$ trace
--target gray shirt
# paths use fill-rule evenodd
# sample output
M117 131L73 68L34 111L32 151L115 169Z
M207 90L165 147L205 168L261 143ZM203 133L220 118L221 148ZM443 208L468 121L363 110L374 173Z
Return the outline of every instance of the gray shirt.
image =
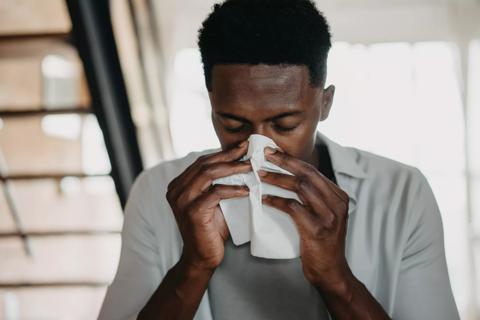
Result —
M438 205L426 178L418 169L356 148L343 147L318 132L317 141L327 145L337 185L349 195L349 216L347 230L345 254L352 273L362 282L390 316L396 319L423 319L454 320L459 318L451 288L445 259L443 229ZM101 319L134 319L157 288L168 271L180 258L183 242L170 207L165 198L168 183L182 172L201 155L215 151L209 150L202 152L192 153L181 159L165 162L143 172L137 179L132 189L125 211L120 262L115 278L108 290L99 317ZM326 313L320 297L302 276L299 259L264 262L248 256L246 247L234 247L227 241L227 256L222 265L215 273L209 288L203 297L194 319L201 320L212 320L214 311L218 319L275 319L278 312L289 312L293 316L284 318L323 319ZM241 314L229 314L228 304L234 305ZM229 295L228 300L218 294Z
M210 282L208 289L212 314L214 319L231 319L254 320L258 319L293 320L314 319L318 320L329 319L327 310L323 303L322 298L316 290L304 277L300 258L281 260L274 260L255 257L250 254L250 249L248 244L236 247L230 239L226 243L224 260L215 272Z
M300 258L290 259L263 259L251 255L249 245L235 246L231 239L225 243L225 254L222 263L216 270L209 284L208 290L212 314L214 319L274 319L278 320L329 319L328 312L319 293L305 278L302 269L302 264ZM329 179L336 183L327 147L319 142L316 147L320 158L320 172Z

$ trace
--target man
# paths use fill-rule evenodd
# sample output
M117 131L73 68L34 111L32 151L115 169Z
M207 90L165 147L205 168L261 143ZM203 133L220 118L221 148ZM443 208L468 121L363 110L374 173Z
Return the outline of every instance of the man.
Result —
M358 149L342 147L317 131L317 123L327 118L333 101L334 86L325 87L327 54L331 46L329 26L310 0L228 0L213 9L199 33L199 42L212 109L212 121L222 149L193 153L181 159L163 163L142 173L133 187L125 212L121 257L116 277L109 289L100 315L100 319L192 319L268 319L459 319L451 290L445 259L441 218L432 190L422 173L414 168ZM274 140L281 150L265 149L267 160L291 172L294 176L262 172L262 181L297 193L301 201L270 196L263 199L264 204L279 209L292 217L300 236L301 257L297 259L281 260L262 259L251 256L248 245L233 246L219 204L220 200L248 196L249 189L243 186L211 185L217 178L252 171L249 161L238 161L247 151L247 138L252 134L261 134Z

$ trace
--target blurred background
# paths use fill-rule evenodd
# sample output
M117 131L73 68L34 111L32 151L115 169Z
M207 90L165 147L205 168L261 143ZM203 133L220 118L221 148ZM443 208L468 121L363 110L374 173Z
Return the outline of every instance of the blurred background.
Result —
M192 0L0 0L0 319L93 319L97 315L107 286L113 278L118 260L123 206L134 178L141 170L164 160L218 145L210 120L210 108L196 42L197 30L215 1ZM364 0L317 0L318 8L324 12L331 25L334 41L330 55L327 84L336 84L336 97L330 118L319 124L319 130L335 141L379 154L418 167L428 177L442 212L447 260L454 294L462 319L480 320L480 0Z

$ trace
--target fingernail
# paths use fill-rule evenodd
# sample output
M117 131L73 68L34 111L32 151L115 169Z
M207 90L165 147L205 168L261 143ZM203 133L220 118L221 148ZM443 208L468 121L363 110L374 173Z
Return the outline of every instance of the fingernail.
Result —
M274 148L267 147L265 150L265 154L269 155L273 154L278 150L272 149Z
M259 170L258 173L258 175L263 177L267 175L267 172L263 170Z

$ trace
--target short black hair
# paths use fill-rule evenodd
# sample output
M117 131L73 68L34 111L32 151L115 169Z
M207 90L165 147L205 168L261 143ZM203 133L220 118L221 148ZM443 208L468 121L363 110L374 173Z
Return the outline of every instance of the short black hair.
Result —
M201 54L204 70L206 86L211 92L211 78L214 65L219 64L238 64L297 65L304 65L308 67L311 85L318 86L325 80L328 52L331 47L331 36L328 23L323 15L311 0L227 0L222 3L213 5L213 10L203 23L199 31L198 42Z

